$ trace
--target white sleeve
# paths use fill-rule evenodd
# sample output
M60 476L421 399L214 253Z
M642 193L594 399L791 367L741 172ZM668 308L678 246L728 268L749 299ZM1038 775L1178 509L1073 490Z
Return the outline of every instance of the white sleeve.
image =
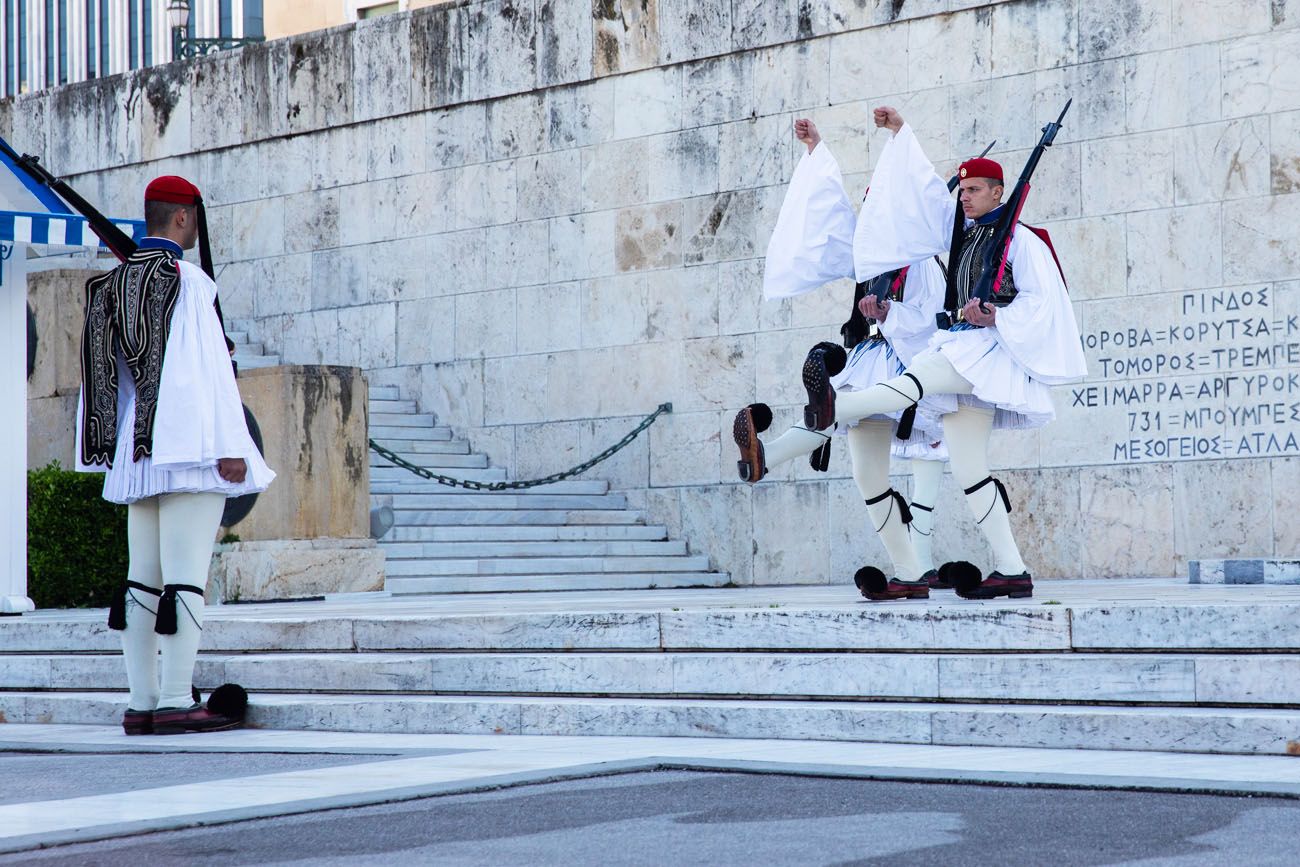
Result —
M909 267L901 301L891 303L888 316L880 325L881 330L905 365L911 364L913 357L926 348L930 339L937 330L936 316L942 309L946 288L942 269L932 257Z
M910 125L905 124L885 145L872 176L870 189L859 216L854 237L854 258L856 279L862 283L877 275L906 266L949 250L957 204L955 200L923 151Z
M791 180L767 249L763 284L765 297L769 299L785 298L804 293L838 279L852 277L854 272L852 248L856 214L844 189L840 167L823 141L811 152L802 157Z
M1025 227L1019 227L1012 237L1008 258L1011 265L1017 294L1010 304L997 310L995 330L997 340L1035 379L1050 385L1072 382L1082 379L1087 371L1076 320L1060 271L1047 245Z
M178 470L214 466L219 458L243 458L248 461L258 454L247 428L241 400L219 320L212 305L217 286L198 268L182 261L180 294L172 316L160 384L155 420L153 466L159 469Z

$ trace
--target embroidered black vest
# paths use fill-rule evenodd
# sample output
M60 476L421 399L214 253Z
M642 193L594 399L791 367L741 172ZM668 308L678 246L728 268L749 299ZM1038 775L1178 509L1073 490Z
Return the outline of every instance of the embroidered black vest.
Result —
M162 248L139 249L120 266L87 282L85 323L82 338L82 438L78 445L82 464L111 466L117 445L117 378L116 355L120 352L133 378L137 392L132 461L152 454L152 438L162 369L172 314L179 296L180 277L175 254Z
M981 278L995 229L995 219L981 223L977 222L966 228L962 209L959 205L955 210L949 255L944 310L951 314L961 309L970 299ZM995 288L989 301L996 306L1005 306L1013 301L1017 291L1015 287L1011 264L1007 262L1000 285Z

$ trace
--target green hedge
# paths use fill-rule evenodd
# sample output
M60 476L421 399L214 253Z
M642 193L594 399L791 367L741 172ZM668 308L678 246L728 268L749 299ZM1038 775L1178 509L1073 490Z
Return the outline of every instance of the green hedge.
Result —
M28 471L28 592L38 608L107 607L114 588L126 577L128 562L126 507L106 502L102 497L104 476L99 473L79 473L63 469L55 462L45 467Z

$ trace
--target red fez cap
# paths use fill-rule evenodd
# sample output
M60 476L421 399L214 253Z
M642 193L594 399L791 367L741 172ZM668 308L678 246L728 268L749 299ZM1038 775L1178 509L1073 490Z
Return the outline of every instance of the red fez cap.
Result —
M188 205L193 205L201 203L202 199L199 189L187 180L178 176L160 176L148 184L144 197L146 202L157 201Z
M974 158L962 163L959 168L958 173L959 178L963 180L967 178L986 178L994 180L1000 183L1004 181L1003 169L999 163L993 160L985 158Z

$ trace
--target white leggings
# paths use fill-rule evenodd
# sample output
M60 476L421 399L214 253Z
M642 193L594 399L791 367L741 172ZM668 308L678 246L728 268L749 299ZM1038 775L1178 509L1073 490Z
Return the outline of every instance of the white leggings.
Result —
M227 497L220 493L175 493L142 500L128 506L129 580L160 590L166 585L182 584L205 588L215 538ZM177 593L177 632L173 635L158 635L155 631L158 596L132 588L127 593L126 628L121 636L130 692L129 708L143 712L160 708L183 708L192 705L191 687L204 613L204 597L190 592ZM158 671L159 648L162 653L162 677L160 686Z
M987 451L995 412L991 409L960 405L956 412L943 416L944 439L949 451L951 468L955 479L967 493L967 504L994 552L995 570L1005 575L1017 575L1027 571L1011 530L1008 512L997 483L989 482L975 490L969 490L989 478ZM864 390L836 394L836 419L848 423L871 415L902 410L920 398L917 387L918 380L926 394L972 394L973 388L940 352L931 352L921 358L903 375Z

